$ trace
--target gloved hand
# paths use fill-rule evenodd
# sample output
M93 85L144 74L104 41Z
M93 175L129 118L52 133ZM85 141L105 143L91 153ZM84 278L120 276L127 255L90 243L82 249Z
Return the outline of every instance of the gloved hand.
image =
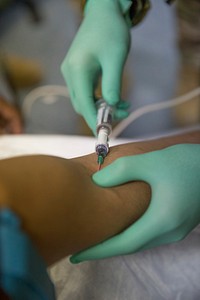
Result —
M152 196L150 204L148 208L141 218L126 230L120 234L98 245L71 257L71 263L77 263L86 260L100 259L123 254L130 254L135 252L141 250L181 240L195 227L199 224L200 220L200 144L180 144L161 150L140 155L123 157L118 159L109 166L94 174L93 178L96 183L104 187L116 186L134 180L144 181L150 184L152 191Z
M72 103L76 112L83 116L91 129L95 132L96 120L96 108L94 102L94 91L100 77L102 74L102 90L103 98L111 105L115 105L120 102L121 78L124 65L128 54L130 43L130 29L124 15L125 11L130 7L132 1L126 0L116 0L112 1L102 0L88 0L85 11L85 17L75 38L65 59L62 64L61 69L68 87ZM122 118L128 116L128 114L121 103L116 111L116 117ZM120 3L124 1L124 6Z

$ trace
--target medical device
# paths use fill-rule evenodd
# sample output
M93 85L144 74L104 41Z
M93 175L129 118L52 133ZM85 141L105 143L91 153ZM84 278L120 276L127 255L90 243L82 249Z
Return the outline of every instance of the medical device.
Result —
M97 101L97 121L96 128L97 136L97 140L95 149L98 157L97 161L100 169L104 161L104 159L107 155L109 151L109 137L112 131L112 125L113 113L114 107L113 107L109 105L102 99L101 99Z
M183 95L173 99L162 101L158 103L154 103L141 107L134 111L130 113L128 117L122 121L112 130L112 123L114 108L113 106L109 106L103 99L97 100L97 108L98 112L97 117L97 133L96 152L98 156L98 163L100 168L105 158L109 151L109 147L108 140L112 132L112 139L116 138L132 123L137 119L146 114L152 112L165 109L179 105L183 103L191 101L195 97L200 96L200 87L198 87ZM46 104L50 104L54 101L57 101L57 96L61 95L69 99L69 95L67 87L59 86L44 86L36 89L29 93L24 100L22 107L23 114L26 116L30 114L31 108L33 104L38 98L42 96L43 100Z

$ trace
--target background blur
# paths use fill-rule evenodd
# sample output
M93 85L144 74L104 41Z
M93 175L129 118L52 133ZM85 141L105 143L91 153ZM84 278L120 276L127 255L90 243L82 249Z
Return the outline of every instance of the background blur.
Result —
M0 49L1 59L6 58L11 71L17 74L25 72L16 88L11 87L1 67L0 82L0 93L6 96L9 101L17 101L24 116L26 133L49 134L90 134L89 130L83 124L83 120L75 114L68 98L64 95L57 97L51 94L44 99L45 91L40 91L41 95L32 95L35 100L26 97L28 93L38 87L48 85L55 85L66 86L60 71L60 65L66 54L81 21L81 13L76 0L37 0L27 1L1 0L0 13ZM178 94L178 86L180 79L180 57L177 45L178 35L175 5L167 6L164 1L152 0L152 8L143 22L136 27L132 29L132 45L125 72L124 97L131 102L131 110L150 103L168 100ZM139 119L124 131L122 137L142 137L154 134L159 134L181 126L188 126L187 122L182 124L177 121L174 111L169 110L151 113ZM200 121L198 117L193 123ZM24 104L25 98L28 103Z

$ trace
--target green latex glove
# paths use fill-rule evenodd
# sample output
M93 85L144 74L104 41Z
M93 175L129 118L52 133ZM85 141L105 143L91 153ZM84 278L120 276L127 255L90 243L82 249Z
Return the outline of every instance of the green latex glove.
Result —
M88 0L85 11L85 17L76 36L62 65L61 69L67 84L73 106L77 113L82 114L90 128L95 132L96 130L96 109L94 101L94 94L95 88L100 77L102 74L102 90L103 98L111 105L115 105L120 102L121 80L123 69L128 53L130 46L130 29L124 14L131 5L131 1L125 0ZM124 107L120 104L116 112L116 117L122 118L127 116L128 114Z
M115 255L130 254L137 251L181 240L195 227L200 223L200 145L196 144L180 144L161 150L145 154L120 158L107 167L95 174L93 178L96 183L104 187L116 186L134 180L144 181L150 184L152 191L152 196L150 204L148 208L141 218L126 230L120 234L98 245L71 257L71 263L77 263L86 260L90 260L110 257Z

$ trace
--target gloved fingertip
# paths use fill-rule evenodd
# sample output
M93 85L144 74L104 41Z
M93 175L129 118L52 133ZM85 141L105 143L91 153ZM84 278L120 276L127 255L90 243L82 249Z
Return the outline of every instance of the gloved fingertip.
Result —
M129 116L129 112L128 112L124 110L117 110L115 113L115 118L118 119L123 119Z
M82 262L81 259L80 261L76 255L72 255L69 259L70 263L74 264L78 264Z
M100 171L97 172L92 175L92 180L93 180L95 184L99 184L100 175L99 177L99 175Z
M105 100L106 100L109 105L117 105L117 104L120 100L119 93L115 91L109 91L105 93L104 92L104 96L103 94Z
M111 178L110 179L112 172L112 168L109 167L111 166L108 166L99 171L93 174L92 179L95 184L101 187L105 188L115 185L115 184Z
M125 101L121 101L117 104L117 108L120 109L129 109L131 104L129 102Z

